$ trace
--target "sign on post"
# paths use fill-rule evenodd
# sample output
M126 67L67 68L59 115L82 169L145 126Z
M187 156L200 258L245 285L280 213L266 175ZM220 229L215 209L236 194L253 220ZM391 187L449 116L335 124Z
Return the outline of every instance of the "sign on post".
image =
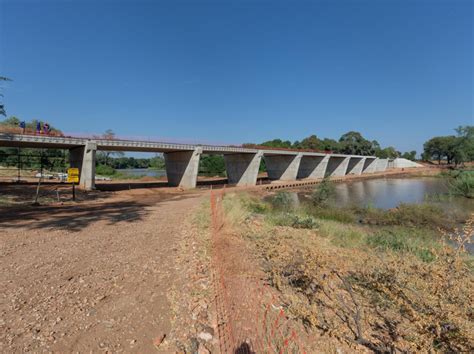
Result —
M68 174L67 178L67 182L72 183L79 183L79 169L77 168L68 168L67 172Z

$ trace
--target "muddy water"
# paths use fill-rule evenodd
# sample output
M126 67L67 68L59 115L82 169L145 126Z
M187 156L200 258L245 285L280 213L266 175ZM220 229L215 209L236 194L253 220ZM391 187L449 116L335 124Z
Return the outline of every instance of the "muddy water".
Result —
M474 212L474 200L465 198L447 198L448 187L445 180L441 178L425 177L419 178L385 178L357 181L346 183L337 184L335 187L335 195L332 202L337 206L343 207L352 206L366 206L370 205L377 208L389 209L396 207L402 203L416 204L429 201L439 204L444 207L450 209L455 208ZM306 190L293 192L295 198L299 201L304 201L310 197L311 191Z

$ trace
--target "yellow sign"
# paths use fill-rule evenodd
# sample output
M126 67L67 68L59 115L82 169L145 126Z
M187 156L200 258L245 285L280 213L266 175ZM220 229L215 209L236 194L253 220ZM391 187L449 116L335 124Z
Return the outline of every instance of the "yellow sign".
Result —
M67 172L68 174L67 178L67 182L72 183L79 183L79 169L77 168L68 168Z

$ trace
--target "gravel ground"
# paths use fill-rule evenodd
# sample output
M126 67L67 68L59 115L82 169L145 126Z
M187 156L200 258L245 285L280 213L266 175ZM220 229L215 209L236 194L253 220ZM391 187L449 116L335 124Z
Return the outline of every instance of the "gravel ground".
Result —
M181 274L176 260L189 261L180 246L189 231L186 221L200 203L203 193L171 193L143 190L118 193L104 200L34 208L0 209L0 285L2 289L0 300L0 352L51 351L69 352L74 351L151 352L159 348L165 337L169 339L176 314L171 303L169 294L185 286L186 277ZM171 344L167 350L174 351Z

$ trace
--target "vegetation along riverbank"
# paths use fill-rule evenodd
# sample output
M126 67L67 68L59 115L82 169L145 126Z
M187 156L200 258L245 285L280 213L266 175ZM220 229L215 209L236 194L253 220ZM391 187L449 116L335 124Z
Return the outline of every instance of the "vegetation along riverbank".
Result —
M365 207L336 208L329 203L334 186L326 180L316 188L308 201L296 205L288 192L281 192L266 200L245 194L227 194L223 201L226 224L248 247L252 256L265 274L265 280L279 292L289 320L304 325L311 339L308 349L325 348L329 349L348 348L381 352L406 351L410 352L429 351L466 352L474 347L472 312L474 288L473 257L465 252L465 246L471 241L474 230L474 213L441 209L437 204L402 204L395 208L387 210Z

